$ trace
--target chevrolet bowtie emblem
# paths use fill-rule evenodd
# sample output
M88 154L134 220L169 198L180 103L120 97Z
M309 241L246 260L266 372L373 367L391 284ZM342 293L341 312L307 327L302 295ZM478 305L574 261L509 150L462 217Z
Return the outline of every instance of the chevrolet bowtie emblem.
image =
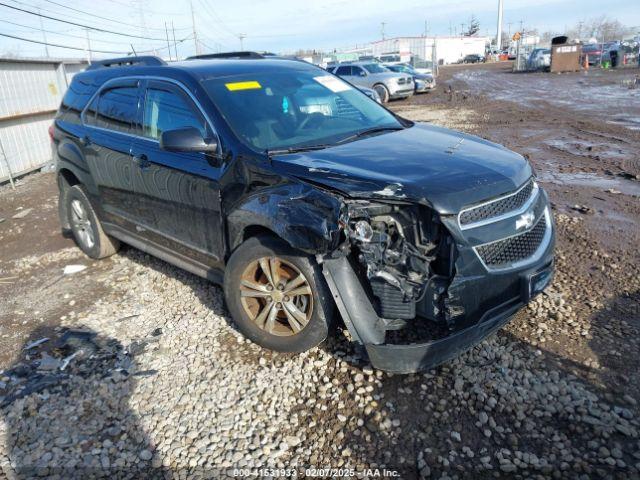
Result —
M527 212L523 214L516 220L515 228L516 226L516 230L520 230L522 228L528 229L529 228L533 225L534 221L534 216L533 212Z

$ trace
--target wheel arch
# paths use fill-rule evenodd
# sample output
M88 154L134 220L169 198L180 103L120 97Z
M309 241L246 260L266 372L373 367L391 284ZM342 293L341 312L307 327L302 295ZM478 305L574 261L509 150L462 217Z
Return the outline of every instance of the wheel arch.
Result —
M229 254L247 239L257 235L264 234L276 237L284 241L291 247L309 254L326 253L335 245L340 231L341 202L335 197L304 183L284 185L254 194L230 212L227 216Z
M81 184L81 182L77 175L70 169L65 167L58 169L57 180L59 190L58 205L58 213L61 229L65 234L69 234L71 230L71 226L69 223L67 208L66 193L70 187Z

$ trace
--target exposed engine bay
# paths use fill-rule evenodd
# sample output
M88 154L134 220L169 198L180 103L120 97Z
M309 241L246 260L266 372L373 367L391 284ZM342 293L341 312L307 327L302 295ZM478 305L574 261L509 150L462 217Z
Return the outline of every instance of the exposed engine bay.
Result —
M368 279L378 316L387 321L389 329L402 328L406 322L419 316L438 321L444 320L444 295L453 275L453 256L454 252L452 239L433 211L426 207L413 205L377 203L365 201L355 201L348 204L348 232L351 249L362 275Z

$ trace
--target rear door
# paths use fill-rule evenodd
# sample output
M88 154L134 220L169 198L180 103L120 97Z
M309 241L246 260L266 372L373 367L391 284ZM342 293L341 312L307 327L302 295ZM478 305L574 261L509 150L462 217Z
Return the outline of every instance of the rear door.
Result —
M180 86L168 81L150 80L141 85L145 93L141 108L142 116L141 136L134 142L133 153L136 172L134 176L139 212L138 235L175 253L184 254L208 266L215 267L220 265L219 259L223 257L222 244L223 238L219 181L221 170L207 153L176 153L162 150L159 144L160 136L163 131L187 127L197 127L205 138L214 135L212 126L194 99Z
M132 160L131 151L134 139L139 127L138 119L140 99L140 90L139 81L134 79L110 82L98 92L82 115L82 119L86 129L86 135L80 139L90 171L97 187L100 200L100 207L103 212L105 221L130 229L137 221L137 206L132 177Z

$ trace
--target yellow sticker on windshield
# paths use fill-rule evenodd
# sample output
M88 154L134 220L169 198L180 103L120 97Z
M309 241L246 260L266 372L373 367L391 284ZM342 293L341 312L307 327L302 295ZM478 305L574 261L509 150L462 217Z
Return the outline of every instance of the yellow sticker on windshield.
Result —
M255 81L246 81L242 82L227 83L225 84L226 88L230 91L246 90L251 89L260 89L262 88L259 82Z

